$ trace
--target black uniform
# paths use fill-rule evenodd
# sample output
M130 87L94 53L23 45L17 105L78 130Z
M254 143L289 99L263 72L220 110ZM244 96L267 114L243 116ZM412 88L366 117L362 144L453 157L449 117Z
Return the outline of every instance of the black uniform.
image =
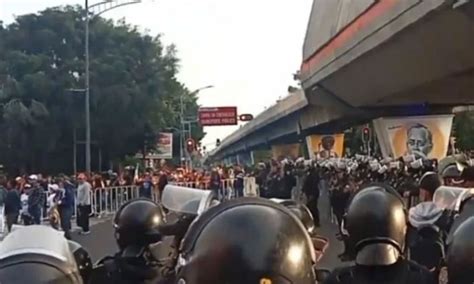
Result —
M474 275L473 271L474 263L474 244L473 240L474 232L474 217L469 217L461 224L459 226L454 234L453 234L451 242L449 246L446 260L448 272L448 279L450 284L470 284L474 282Z
M405 236L407 225L405 208L400 197L388 192L385 188L378 186L372 186L359 191L353 198L349 206L345 220L350 242L354 245L355 253L355 265L334 270L324 283L365 283L407 283L426 284L437 283L427 269L403 258L403 254L405 246Z
M335 269L324 282L326 284L335 284L342 283L346 284L353 283L362 283L366 284L371 283L397 284L408 283L437 283L433 277L429 274L425 268L411 261L403 259L399 259L396 263L388 266L379 266L379 267L355 265L353 266Z
M312 214L315 221L315 225L319 227L320 223L318 205L318 201L320 193L319 186L320 181L318 172L314 169L311 169L305 179L303 185L302 190L306 195L308 199L307 201L307 205Z
M161 281L160 267L154 253L152 245L162 240L162 235L158 228L164 223L164 214L161 207L149 199L136 199L122 205L116 214L114 220L115 236L120 250L116 255L104 258L95 267L91 277L91 284L100 284L115 283L119 284L158 283Z
M94 269L91 281L88 283L94 284L98 284L102 283L106 284L110 283L125 284L137 284L142 283L147 284L162 283L163 279L158 268L149 266L143 258L130 258L124 257L122 253L115 254L117 255L107 257L99 261L96 268Z

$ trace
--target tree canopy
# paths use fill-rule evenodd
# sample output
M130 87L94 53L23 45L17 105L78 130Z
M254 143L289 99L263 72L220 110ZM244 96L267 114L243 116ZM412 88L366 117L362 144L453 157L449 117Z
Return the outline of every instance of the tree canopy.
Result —
M73 165L73 135L76 130L78 140L84 140L84 93L76 90L84 88L84 31L84 11L79 7L66 6L47 9L36 14L29 14L17 17L13 23L6 25L0 24L0 115L0 163L11 169L21 169L30 171L71 172ZM159 37L140 33L137 27L129 25L123 20L116 22L95 16L90 23L90 75L91 117L93 148L93 170L98 168L97 152L101 150L103 164L134 154L142 148L145 132L148 128L155 132L168 128L179 127L180 95L184 98L186 114L194 116L198 108L196 98L176 77L179 67L176 49L173 45L164 47ZM78 145L79 168L84 168L82 160L84 146ZM196 126L193 135L198 140L204 136L202 129Z

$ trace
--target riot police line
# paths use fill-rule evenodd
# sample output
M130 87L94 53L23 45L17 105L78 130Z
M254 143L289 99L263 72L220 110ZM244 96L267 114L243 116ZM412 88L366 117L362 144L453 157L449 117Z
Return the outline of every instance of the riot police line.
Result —
M116 213L113 222L114 232L119 250L116 255L102 258L92 270L90 259L82 248L74 247L74 251L66 249L70 243L54 230L45 226L30 226L15 229L0 245L0 283L282 283L286 281L293 283L316 283L316 271L314 267L327 247L327 240L315 235L311 214L305 206L292 201L243 198L222 202L218 201L212 191L195 189L168 185L163 193L161 206L149 199L132 199L122 205ZM171 257L160 256L159 249L164 236L172 236L175 250ZM178 215L175 221L168 221L163 209ZM38 241L31 236L41 234ZM26 272L33 271L34 275Z
M179 187L170 185L165 188L160 204L144 199L129 200L117 210L113 223L119 251L116 255L104 258L83 279L88 283L316 283L432 283L439 283L434 272L410 260L407 238L409 211L401 195L392 187L386 184L373 184L362 187L350 201L343 223L344 230L352 252L354 264L346 267L338 268L331 272L318 267L318 259L327 248L327 242L320 248L317 240L324 241L315 234L311 213L305 206L293 201L244 198L221 202L210 191ZM42 265L51 266L59 259L66 262L63 266L76 268L72 270L60 269L59 276L68 271L76 276L61 276L64 281L55 283L75 283L81 267L89 267L73 257L62 257L46 244L34 246L35 250L20 245L12 240L27 244L32 232L19 230L6 237L4 244L0 244L0 283L7 283L41 283ZM453 224L448 233L446 263L450 284L473 283L473 254L474 206L471 201L472 191L465 189L454 193L445 187L439 187L444 204L454 204L452 211ZM173 236L174 254L164 258L158 252L164 236ZM17 265L19 270L26 266L34 266L39 275L33 282L21 279L27 275L12 273ZM164 209L177 215L176 221L167 220L168 215L163 214ZM47 268L44 277L50 277ZM54 257L54 261L48 259Z

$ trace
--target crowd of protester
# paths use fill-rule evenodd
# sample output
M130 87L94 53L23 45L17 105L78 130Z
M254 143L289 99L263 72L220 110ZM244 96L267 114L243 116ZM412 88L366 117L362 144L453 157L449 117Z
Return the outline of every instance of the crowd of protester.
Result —
M69 239L72 226L71 221L75 213L77 225L81 228L81 234L90 234L89 218L101 211L99 207L105 207L104 200L110 188L119 187L138 188L137 194L127 193L132 197L152 198L156 196L160 196L168 182L173 182L179 185L207 189L214 189L220 191L222 187L222 181L242 177L240 167L217 168L213 170L186 170L181 168L171 169L166 166L159 170L147 169L140 173L133 167L127 167L119 173L114 172L110 170L102 173L93 173L89 175L81 174L70 176L62 174L55 176L51 176L40 174L26 174L15 177L0 173L0 209L3 213L0 222L0 232L5 233L10 231L13 225L18 224L25 225L40 224L46 220L52 227L65 231L65 236ZM242 188L237 180L233 185L237 188L243 197ZM5 223L7 228L2 228ZM117 192L111 192L114 196Z

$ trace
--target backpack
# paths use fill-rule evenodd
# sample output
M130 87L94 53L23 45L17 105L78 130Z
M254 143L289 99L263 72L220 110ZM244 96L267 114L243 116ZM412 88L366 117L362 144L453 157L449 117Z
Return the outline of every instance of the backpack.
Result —
M445 256L445 249L442 232L438 226L434 225L428 225L417 228L409 246L410 250L410 259L425 267L431 271L437 271L441 266Z

